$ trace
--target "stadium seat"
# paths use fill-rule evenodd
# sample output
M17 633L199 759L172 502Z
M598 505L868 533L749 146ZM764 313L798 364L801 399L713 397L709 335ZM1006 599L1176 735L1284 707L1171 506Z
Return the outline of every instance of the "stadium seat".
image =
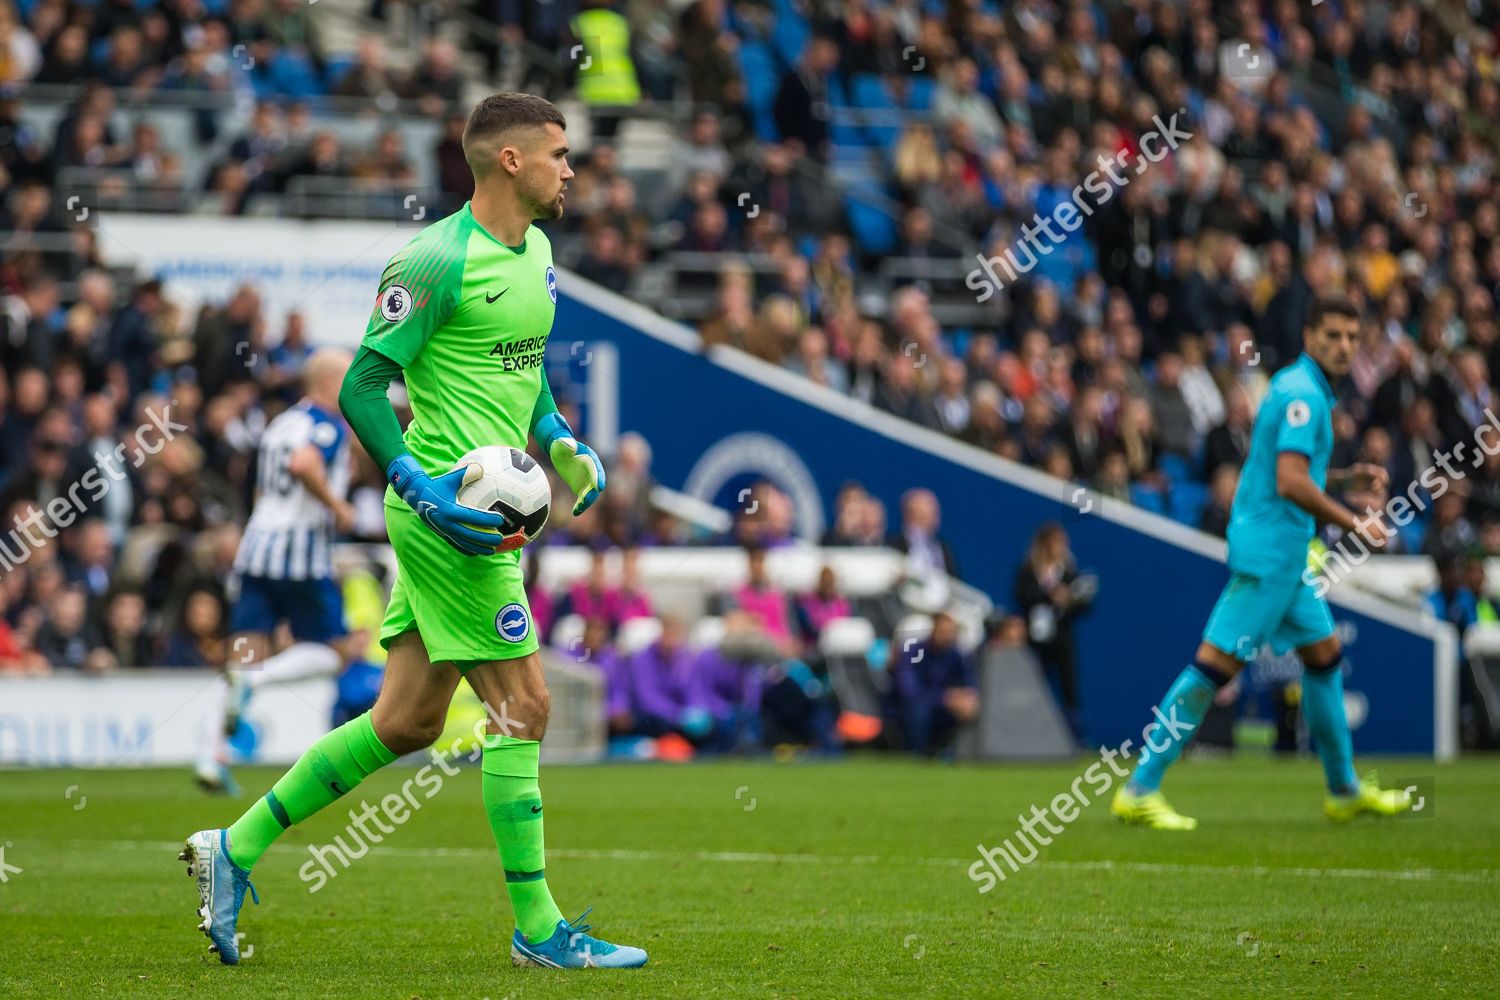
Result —
M934 96L935 84L931 77L913 74L909 81L906 99L906 106L908 110L921 111L927 111L931 109Z
M771 35L771 45L783 64L791 65L799 59L811 33L811 28L806 17L796 5L788 0L777 0L772 4L773 24Z
M722 644L726 629L724 618L716 616L704 616L696 620L692 627L689 641L691 645L704 649L716 649Z
M324 91L322 82L310 59L301 52L284 50L277 53L271 62L269 81L273 93L294 98L305 98L321 95Z
M840 726L846 737L855 736L854 742L868 742L880 733L887 677L878 677L872 672L868 658L870 649L875 645L876 633L871 623L863 619L850 617L831 621L824 628L819 639L819 652L823 659L831 686L841 711Z
M1161 514L1166 514L1166 506L1160 491L1153 487L1137 483L1131 485L1129 490L1131 503L1136 506L1154 513Z
M747 100L757 132L762 139L773 141L778 138L772 115L772 110L780 83L780 67L774 54L769 47L760 42L746 40L739 47L740 66L745 79Z
M906 643L925 641L932 631L932 619L930 615L924 614L908 614L901 619L894 631L893 641L898 654L906 651Z
M659 619L646 617L629 619L621 624L616 637L616 645L622 655L632 655L649 647L661 637L662 625Z
M872 109L893 109L898 106L887 87L884 79L879 74L853 74L850 80L849 92L850 104L854 107Z
M1198 526L1209 497L1209 490L1206 485L1192 480L1184 479L1173 483L1170 490L1170 514L1175 520L1190 526Z
M581 642L585 629L585 621L582 615L575 614L561 616L555 623L552 630L550 645L558 649L570 651L576 649Z
M1161 453L1157 465L1162 473L1175 482L1194 479L1192 471L1187 459L1174 453Z
M894 250L897 244L898 232L896 221L887 213L859 196L858 192L850 191L845 194L845 205L854 239L864 252L873 254L888 253Z

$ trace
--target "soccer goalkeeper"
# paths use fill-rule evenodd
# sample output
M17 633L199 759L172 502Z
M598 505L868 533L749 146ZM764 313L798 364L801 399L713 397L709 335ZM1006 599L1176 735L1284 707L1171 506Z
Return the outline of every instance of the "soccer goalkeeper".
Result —
M549 241L531 222L561 217L569 169L564 117L549 101L526 94L505 93L485 98L469 116L462 144L476 183L473 198L461 211L423 230L392 258L381 279L374 313L338 399L350 426L389 479L385 516L400 568L379 637L388 652L384 684L375 708L324 736L231 827L192 834L183 853L201 897L201 925L224 964L238 963L236 925L253 866L281 832L329 805L397 756L425 748L440 734L455 687L464 678L492 712L483 748L482 791L516 921L510 952L514 964L559 968L642 966L647 953L590 937L582 917L571 923L562 917L545 880L542 804L538 783L539 742L547 724L549 699L516 551L507 551L501 515L460 506L455 494L479 467L449 471L463 453L485 444L525 448L530 432L576 496L575 515L586 509L606 486L603 466L557 411L543 369L544 349L554 317L557 288ZM387 398L388 383L403 370L414 415L404 437Z

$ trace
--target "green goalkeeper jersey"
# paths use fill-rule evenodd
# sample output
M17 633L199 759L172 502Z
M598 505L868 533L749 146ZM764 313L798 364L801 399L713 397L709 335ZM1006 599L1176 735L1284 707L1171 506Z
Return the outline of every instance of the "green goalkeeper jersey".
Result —
M467 202L462 210L426 228L392 257L381 279L377 302L361 344L403 366L413 417L404 435L406 447L431 476L448 472L462 455L476 447L493 445L526 448L533 409L545 384L543 359L554 317L558 287L549 240L536 226L529 227L520 248L507 247L478 224ZM386 504L401 504L388 488Z

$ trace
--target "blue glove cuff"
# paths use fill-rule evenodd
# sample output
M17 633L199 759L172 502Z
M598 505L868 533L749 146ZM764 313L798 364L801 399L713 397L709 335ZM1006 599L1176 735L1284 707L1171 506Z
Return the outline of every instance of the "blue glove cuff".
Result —
M543 453L550 457L550 449L553 442L560 438L567 437L576 437L566 420L558 413L553 412L539 419L534 429L533 433Z
M397 494L404 500L413 483L429 478L415 458L409 453L403 453L391 461L386 470L387 479Z

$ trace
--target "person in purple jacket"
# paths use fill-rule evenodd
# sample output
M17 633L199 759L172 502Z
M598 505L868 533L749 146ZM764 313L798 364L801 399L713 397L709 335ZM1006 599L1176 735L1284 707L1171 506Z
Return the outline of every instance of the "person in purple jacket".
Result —
M590 663L601 671L603 685L604 716L609 737L632 735L635 722L631 706L631 695L628 670L623 657L614 649L609 640L609 624L607 619L596 617L587 619L582 639L571 651L581 662Z
M693 740L695 729L701 737L703 728L700 722L686 717L689 706L686 681L692 671L691 662L695 654L685 643L686 631L681 619L666 614L662 619L662 633L657 642L627 658L623 664L633 723L632 733L654 737L674 732Z
M731 752L758 739L758 718L763 671L757 665L733 663L716 648L699 649L687 663L688 671L684 680L688 720L701 728L705 719L710 727L701 741L704 748L721 752Z

